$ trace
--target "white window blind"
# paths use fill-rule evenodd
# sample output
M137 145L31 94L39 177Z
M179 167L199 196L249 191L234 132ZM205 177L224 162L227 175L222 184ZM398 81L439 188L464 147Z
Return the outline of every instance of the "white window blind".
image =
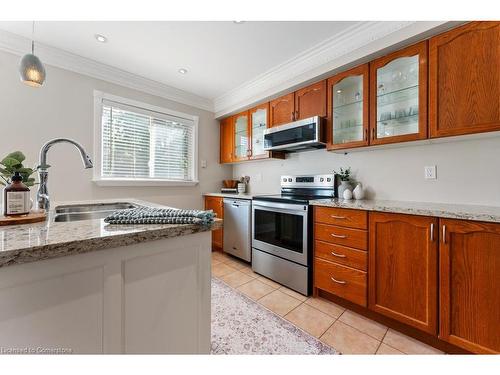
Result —
M138 107L103 99L102 103L101 132L102 159L101 178L107 179L142 180L191 181L195 179L194 173L195 153L195 128L193 120L183 118Z

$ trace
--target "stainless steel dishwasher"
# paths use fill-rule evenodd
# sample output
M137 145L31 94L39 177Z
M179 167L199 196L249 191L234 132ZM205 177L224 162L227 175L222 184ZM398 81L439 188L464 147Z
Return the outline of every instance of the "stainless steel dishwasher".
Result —
M249 262L251 261L251 200L242 199L224 198L224 226L223 251Z

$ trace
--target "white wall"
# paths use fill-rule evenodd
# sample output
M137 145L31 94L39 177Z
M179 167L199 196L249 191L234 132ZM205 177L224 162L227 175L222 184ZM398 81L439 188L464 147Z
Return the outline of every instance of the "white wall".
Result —
M202 192L219 191L222 180L231 177L231 167L218 164L219 152L219 138L218 123L211 112L205 111L78 74L46 65L47 79L43 88L36 89L26 86L19 81L18 70L19 57L0 51L0 157L15 150L21 150L27 155L27 166L35 166L38 162L38 153L43 143L55 137L71 138L81 143L92 156L93 154L93 90L97 90L159 106L199 116L199 159L206 159L208 164L206 169L199 168L199 184L193 187L99 187L92 182L92 170L83 170L79 154L73 146L65 144L58 144L49 151L48 162L52 166L49 171L49 192L53 201L134 197L177 207L194 208L202 208ZM32 189L33 198L36 189Z
M285 160L262 161L236 164L233 169L233 176L238 177L244 174L250 176L250 192L255 194L279 192L279 176L284 174L329 173L341 167L351 167L357 180L363 183L369 193L367 197L381 199L492 205L500 207L500 138L487 135L485 139L463 140L437 144L413 145L404 145L398 148L389 148L354 152L346 155L329 152L322 150L293 154ZM437 180L424 180L424 166L437 165Z

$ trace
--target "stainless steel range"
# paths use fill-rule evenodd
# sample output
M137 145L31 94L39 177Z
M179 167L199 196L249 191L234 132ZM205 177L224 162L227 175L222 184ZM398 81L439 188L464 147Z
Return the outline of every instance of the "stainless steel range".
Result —
M256 272L289 287L305 295L310 295L312 286L312 211L309 206L309 200L332 197L335 191L334 175L315 175L281 176L281 195L255 196L252 203L252 226L253 230L252 239L252 269Z

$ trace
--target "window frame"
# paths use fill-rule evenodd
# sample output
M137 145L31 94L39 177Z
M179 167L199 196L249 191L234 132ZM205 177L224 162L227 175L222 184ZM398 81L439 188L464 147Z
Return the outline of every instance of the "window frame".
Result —
M199 183L198 176L198 133L199 117L194 115L184 113L134 100L102 92L94 89L94 157L93 182L100 186L194 186ZM173 116L188 120L193 121L193 133L192 172L193 180L170 180L160 178L156 179L125 178L121 177L117 178L102 177L102 114L103 100L113 101L122 104L156 112L162 113L166 115Z

